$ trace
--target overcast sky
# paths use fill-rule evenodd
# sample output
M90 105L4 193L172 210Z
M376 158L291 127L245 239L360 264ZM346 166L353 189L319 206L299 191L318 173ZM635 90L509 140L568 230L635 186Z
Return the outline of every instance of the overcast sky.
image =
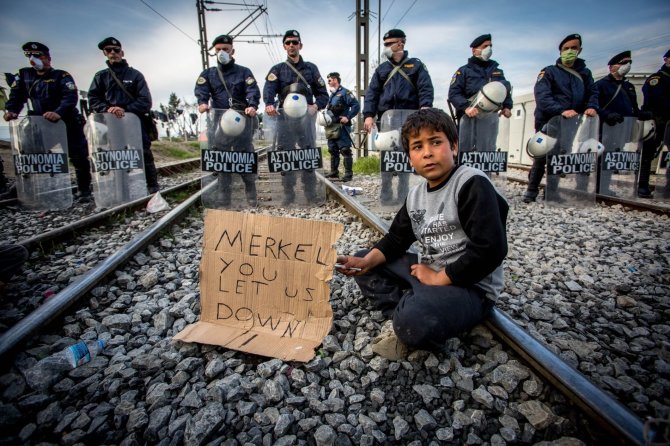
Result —
M555 63L559 43L568 33L581 33L584 39L582 56L597 77L605 73L607 61L615 54L626 49L633 50L633 72L655 72L662 63L662 56L670 47L670 1L665 0L544 2L537 0L458 1L446 0L382 0L369 0L374 17L370 25L370 48L372 60L377 58L378 16L382 16L381 33L395 27L403 29L408 36L406 48L411 56L420 58L428 67L435 89L435 106L445 108L449 82L455 70L466 62L470 54L469 44L478 34L493 34L493 59L497 60L514 88L514 95L530 93L540 68ZM114 36L122 42L128 63L145 74L153 96L154 109L167 100L171 91L188 101L194 101L193 88L202 67L199 53L197 15L194 0L31 0L3 2L0 18L0 72L14 72L28 64L20 46L27 41L38 40L50 47L54 67L68 70L74 77L79 89L87 90L96 71L105 68L105 59L96 44L105 37ZM213 2L208 5L226 10L206 13L208 41L231 30L259 4L267 7L267 13L255 21L243 34L282 34L288 29L297 29L302 34L304 59L315 63L323 76L332 71L341 72L344 86L353 89L355 82L355 0L328 1L322 0L228 0L245 6L229 6ZM271 66L285 59L280 38L240 37L235 44L237 62L252 69L262 89L265 76ZM246 43L241 40L262 41L266 43Z

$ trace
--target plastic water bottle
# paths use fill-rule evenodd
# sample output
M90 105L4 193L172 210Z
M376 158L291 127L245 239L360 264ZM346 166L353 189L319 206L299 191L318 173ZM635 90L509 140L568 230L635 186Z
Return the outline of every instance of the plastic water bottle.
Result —
M25 374L26 381L30 387L36 390L45 390L59 380L64 373L85 364L89 362L94 358L105 348L106 344L104 340L97 340L95 341L81 341L39 361L31 368Z

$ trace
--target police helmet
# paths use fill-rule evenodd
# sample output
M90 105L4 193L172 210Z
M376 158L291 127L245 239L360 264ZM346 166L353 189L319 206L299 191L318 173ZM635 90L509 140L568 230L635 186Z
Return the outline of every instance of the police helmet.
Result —
M333 121L334 117L333 113L329 110L322 110L317 113L317 123L322 126L329 126Z
M498 81L493 81L484 85L476 97L472 105L473 106L485 112L494 112L500 110L507 95L507 89L504 84Z
M642 133L641 137L643 141L646 141L651 139L655 136L656 128L655 122L656 121L652 120L641 121L642 127Z
M295 93L290 93L284 100L283 105L283 109L286 115L292 118L301 118L306 114L307 110L307 103L306 99L304 95Z
M557 141L556 138L551 137L544 133L540 131L533 135L528 142L526 146L526 151L531 158L537 158L545 155L554 148Z
M585 153L596 152L599 157L603 153L605 148L601 142L594 138L589 138L581 143L579 146L579 153Z
M244 117L238 112L232 109L228 109L223 114L220 120L220 126L224 134L231 136L237 136L241 134L245 129L246 121Z
M393 150L400 147L400 133L397 129L385 132L377 132L374 136L373 142L375 150L382 151Z

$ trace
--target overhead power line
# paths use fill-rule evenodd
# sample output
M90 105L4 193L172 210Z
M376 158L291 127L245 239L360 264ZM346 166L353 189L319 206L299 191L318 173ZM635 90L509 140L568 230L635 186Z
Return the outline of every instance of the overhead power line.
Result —
M188 38L198 45L199 45L198 41L190 36L176 25L160 13L150 5L143 0L140 0L140 2L147 6L150 9L159 16L172 26L175 28Z

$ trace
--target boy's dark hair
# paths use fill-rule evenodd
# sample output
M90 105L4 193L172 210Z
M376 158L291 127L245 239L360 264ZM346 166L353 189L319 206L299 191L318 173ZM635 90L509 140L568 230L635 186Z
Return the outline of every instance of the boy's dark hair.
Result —
M403 148L406 154L409 154L409 138L412 136L417 136L421 130L426 128L438 132L443 132L446 136L452 148L457 146L458 142L458 133L455 124L450 116L447 115L443 110L435 108L427 108L416 111L409 116L402 127L401 139Z

